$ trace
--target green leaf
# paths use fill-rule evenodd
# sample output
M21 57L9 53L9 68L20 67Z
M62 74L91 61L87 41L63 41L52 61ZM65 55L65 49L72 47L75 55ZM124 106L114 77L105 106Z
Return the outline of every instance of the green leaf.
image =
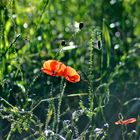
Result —
M107 51L107 67L111 66L110 65L110 57L111 45L111 41L109 32L109 28L107 26L105 22L105 20L103 20L103 35L105 42L106 46L105 44Z

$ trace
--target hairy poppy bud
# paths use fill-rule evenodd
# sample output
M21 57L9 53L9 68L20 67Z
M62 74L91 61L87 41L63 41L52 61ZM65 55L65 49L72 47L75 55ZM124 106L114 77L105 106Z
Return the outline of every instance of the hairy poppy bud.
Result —
M84 27L84 23L82 22L80 22L79 25L79 29L82 29Z
M62 46L65 46L66 43L65 40L62 40L61 43Z

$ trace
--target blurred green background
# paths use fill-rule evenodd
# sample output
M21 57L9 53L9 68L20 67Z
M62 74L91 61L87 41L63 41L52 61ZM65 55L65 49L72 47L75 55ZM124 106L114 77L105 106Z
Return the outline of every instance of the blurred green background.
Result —
M140 0L52 0L0 0L0 96L2 97L0 103L1 115L0 122L0 139L6 139L12 123L18 118L22 117L21 112L30 111L40 100L52 97L58 97L61 89L61 81L59 77L52 77L42 74L40 70L45 60L53 59L57 59L74 68L81 74L81 82L74 84L68 82L65 91L64 95L75 94L88 93L90 74L89 65L90 57L90 44L99 40L103 41L101 50L94 48L93 51L93 84L92 82L93 93L102 98L105 103L102 114L101 111L94 119L94 127L103 127L103 123L109 123L108 137L106 139L116 140L121 139L121 134L120 127L114 125L113 122L118 120L118 114L122 113L125 118L135 117L139 119L140 111L140 71L140 11ZM46 101L37 107L33 112L36 117L28 120L28 113L24 115L26 121L21 121L21 125L24 122L26 126L24 127L29 129L25 132L20 133L20 126L17 126L18 130L17 133L15 130L11 139L22 139L35 132L28 128L32 128L36 131L43 131L46 117L48 112L48 106L50 106ZM80 109L79 103L81 99L87 109L89 100L87 96L83 96L81 97L75 97L63 98L61 112L63 114L62 121L67 120L71 120L73 112ZM75 124L79 130L79 134L85 131L85 127L88 123L88 119L84 114L80 121ZM136 124L128 126L128 132L136 128L137 133L134 138L138 139L140 132L140 124L138 120ZM16 110L10 110L9 105L2 101L4 99L17 108L22 111L18 114ZM69 46L67 50L59 52L63 46L61 44L62 40L65 40L66 46ZM84 22L84 27L79 29L79 22ZM98 101L95 100L95 107L98 106ZM96 33L102 33L102 37ZM69 49L74 45L75 49ZM57 106L57 100L53 104Z

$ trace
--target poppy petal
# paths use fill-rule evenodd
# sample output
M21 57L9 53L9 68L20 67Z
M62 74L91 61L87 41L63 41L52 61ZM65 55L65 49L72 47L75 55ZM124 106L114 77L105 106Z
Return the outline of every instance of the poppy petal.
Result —
M136 118L131 118L127 120L125 120L124 119L123 124L127 125L128 124L136 122Z
M67 66L64 73L64 76L66 79L67 80L70 82L75 83L80 81L80 76L76 71L75 69L69 66Z
M43 68L41 69L43 72L49 74L47 75L56 76L63 76L64 72L66 67L65 64L64 64L61 62L54 60L47 60L49 61L45 61L43 65Z
M121 124L122 124L123 121L119 121L115 122L116 125Z
M117 125L119 124L124 125L128 125L128 124L136 122L136 118L132 118L122 121L118 121L114 123Z

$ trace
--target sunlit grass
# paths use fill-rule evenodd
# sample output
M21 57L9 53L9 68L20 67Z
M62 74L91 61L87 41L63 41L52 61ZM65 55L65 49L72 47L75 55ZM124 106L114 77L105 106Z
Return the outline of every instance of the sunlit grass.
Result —
M11 0L7 1L2 0L0 3L0 139L13 140L31 140L35 139L42 140L48 140L59 139L66 140L116 140L120 139L125 140L136 140L140 138L139 108L140 72L140 50L139 13L139 2L135 0L131 1L110 1L106 2L102 1L84 1L62 0L61 2L48 0L36 1L32 1L28 0L22 1ZM48 60L55 60L56 64L48 63ZM65 64L63 68L61 64Z

